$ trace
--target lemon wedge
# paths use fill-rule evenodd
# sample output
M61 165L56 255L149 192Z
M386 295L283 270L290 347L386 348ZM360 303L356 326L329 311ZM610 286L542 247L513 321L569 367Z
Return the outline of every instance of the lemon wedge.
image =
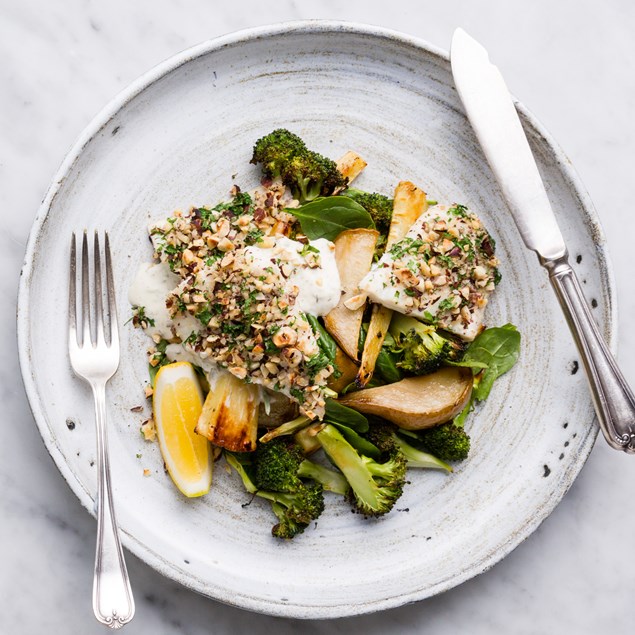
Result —
M203 394L193 366L186 362L177 362L162 366L156 376L153 397L154 418L161 451L168 471L177 488L187 497L194 497L206 494L209 490L212 478L212 464L210 457L208 440L194 431L204 403Z

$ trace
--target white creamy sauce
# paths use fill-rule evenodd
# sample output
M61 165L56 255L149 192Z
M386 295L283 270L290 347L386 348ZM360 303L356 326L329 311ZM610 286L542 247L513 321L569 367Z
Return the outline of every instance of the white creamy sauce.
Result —
M142 263L139 267L128 293L128 300L132 306L144 307L146 316L154 321L154 326L149 326L146 332L151 336L156 333L166 339L173 339L171 328L173 323L165 303L168 293L178 286L180 282L180 277L172 272L167 264Z
M203 359L200 354L197 353L179 343L168 344L166 348L166 355L169 360L175 362L187 362L200 367L204 370L209 379L215 371L220 371L219 367L214 361L207 359Z
M333 243L323 238L308 243L319 251L320 266L312 268L307 265L305 260L300 254L306 246L301 243L282 236L276 240L275 246L268 248L263 248L256 246L246 248L245 253L253 257L254 267L262 271L271 266L273 261L280 260L281 264L289 263L295 266L287 281L290 286L296 285L299 289L297 300L297 305L300 310L311 315L322 316L330 312L338 303L341 296L341 284L335 256Z
M297 304L301 311L318 316L325 315L338 304L341 294L341 286L332 242L320 238L309 243L319 251L320 267L309 268L300 253L305 246L297 241L282 237L277 239L275 246L270 248L249 247L244 250L252 256L254 273L271 266L274 259L294 265L293 271L287 280L287 284L299 287ZM184 341L194 332L201 330L201 323L192 315L183 315L173 321L165 304L166 298L181 282L180 277L171 271L168 264L141 263L127 294L131 306L144 307L146 316L155 323L147 327L146 332L150 337L157 335L166 340L173 340L175 336ZM213 361L205 359L179 342L167 345L166 355L170 361L186 361L199 366L209 374L219 369Z
M148 325L146 332L150 337L157 335L166 340L171 340L177 337L184 342L192 332L200 330L200 323L196 318L190 315L180 316L175 321L171 318L165 303L168 294L178 286L180 278L170 270L169 265L162 263L158 264L142 263L139 267L134 279L129 289L128 298L131 305L144 307L146 317L154 321L154 325ZM171 361L186 361L199 366L208 373L216 369L216 364L209 360L202 359L200 355L185 347L180 342L166 346L166 356Z

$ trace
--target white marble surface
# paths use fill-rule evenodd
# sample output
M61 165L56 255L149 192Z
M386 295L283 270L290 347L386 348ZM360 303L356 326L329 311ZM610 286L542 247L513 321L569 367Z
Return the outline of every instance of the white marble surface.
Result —
M635 139L635 101L635 6L626 0L517 2L456 0L452 3L394 0L389 4L371 0L323 1L271 3L269 11L254 0L219 3L191 0L94 3L80 0L0 1L0 186L4 231L0 239L0 279L3 363L0 368L3 419L0 434L0 633L103 633L93 619L90 605L95 522L81 507L47 455L32 419L19 377L14 320L18 278L29 228L52 175L77 135L106 101L148 68L176 52L208 38L253 25L300 18L345 19L382 25L419 36L440 47L448 48L453 29L460 25L483 42L503 71L513 92L532 110L565 149L594 200L605 229L615 269L620 312L619 339L621 364L631 383L635 383L635 362L630 354L635 346L635 292L631 260L635 215L631 210ZM163 578L129 554L129 566L137 600L137 616L126 632L139 634L278 633L488 633L631 633L635 562L631 539L635 529L635 506L629 489L635 480L635 458L613 452L599 439L584 470L560 505L535 534L489 572L439 597L381 614L327 622L298 622L254 615L204 599Z

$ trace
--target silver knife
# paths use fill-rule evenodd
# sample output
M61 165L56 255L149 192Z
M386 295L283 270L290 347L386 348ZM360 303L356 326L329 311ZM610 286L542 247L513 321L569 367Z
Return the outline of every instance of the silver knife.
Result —
M568 262L568 252L515 107L502 76L497 67L490 63L487 51L461 28L454 32L451 48L451 66L456 87L469 119L492 170L498 182L526 246L537 254L541 265L547 269L550 281L557 296L578 348L588 379L595 408L603 434L611 447L635 454L635 398L598 330L575 273Z

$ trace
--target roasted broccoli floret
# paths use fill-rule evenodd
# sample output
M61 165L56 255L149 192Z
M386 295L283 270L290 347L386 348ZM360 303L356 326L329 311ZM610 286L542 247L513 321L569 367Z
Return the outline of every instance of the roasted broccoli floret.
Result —
M284 168L282 174L283 183L291 188L293 194L301 203L308 202L320 196L327 196L332 195L336 188L345 186L346 180L338 170L335 162L317 153L306 150L300 154L296 154Z
M404 456L407 462L407 466L414 468L441 469L450 472L454 471L452 467L432 454L421 450L414 447L403 438L399 433L399 429L394 425L380 418L373 417L370 421L371 423L369 430L366 436L382 453L382 457L388 456L396 450L400 451Z
M294 538L298 533L302 533L309 524L320 516L324 509L323 487L318 483L313 482L303 486L292 493L282 493L259 490L256 494L271 501L273 511L278 518L279 523L272 527L272 535L277 538L288 539Z
M417 436L421 449L432 454L445 461L460 461L467 458L471 444L469 435L465 432L464 428L453 423L449 422L426 430L418 431Z
M406 474L406 460L403 454L395 447L387 452L388 456L385 461L381 463L358 452L342 435L335 426L328 424L316 435L328 457L343 473L351 488L351 501L359 512L367 516L380 516L390 511L403 492Z
M329 196L338 188L346 186L347 180L339 171L334 161L306 148L304 142L296 135L284 129L278 129L256 141L254 148L251 163L262 165L263 174L270 178L281 178L283 183L290 188L294 196L302 203L308 202L320 196Z
M389 230L391 222L393 209L393 200L381 194L366 192L348 187L342 194L349 197L366 209L375 223L376 229L382 234L387 234Z
M447 361L459 361L465 349L465 345L455 340L444 337L438 333L434 327L424 324L415 318L395 313L392 319L389 330L395 341L393 352L400 353L400 358L397 362L397 366L407 372L416 375L422 375L430 373L436 370Z
M311 479L321 484L324 489L342 495L346 495L349 489L348 483L342 474L329 469L306 458L301 449L295 442L287 437L281 437L266 443L259 443L254 458L255 475L254 482L258 488L280 492L295 492L304 485L303 479Z
M301 138L285 129L277 129L258 140L254 145L251 163L256 164L260 163L263 174L267 177L273 179L282 177L283 171L295 155L304 153L307 149Z
M225 454L227 462L238 472L247 491L260 497L271 501L272 509L277 517L279 522L272 527L272 536L284 539L291 539L296 535L303 532L305 528L323 512L324 508L323 488L320 483L312 482L307 484L301 483L293 493L275 492L258 489L251 474L251 465L243 459L239 459L237 455L227 452Z

